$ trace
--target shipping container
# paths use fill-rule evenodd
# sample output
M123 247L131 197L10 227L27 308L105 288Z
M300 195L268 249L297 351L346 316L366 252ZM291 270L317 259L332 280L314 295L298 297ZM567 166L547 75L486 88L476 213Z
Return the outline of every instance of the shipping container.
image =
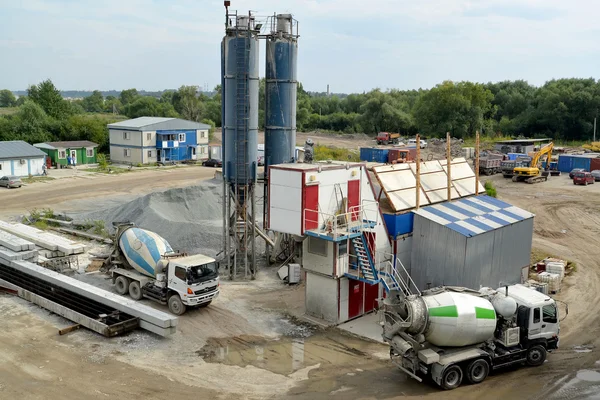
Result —
M360 148L360 160L363 161L386 163L388 162L388 157L389 149L368 147Z
M585 170L586 171L590 171L591 159L586 157L575 156L574 158L573 156L573 168L581 168Z
M508 153L508 159L511 160L515 160L519 157L528 157L528 154L522 153Z
M574 168L573 165L573 156L571 155L560 155L559 158L558 163L558 167L559 171L568 173L569 172Z
M600 170L600 158L595 158L591 159L590 171L599 170Z
M387 162L391 163L396 162L410 162L416 160L416 147L407 147L405 148L393 149L389 149ZM405 152L408 151L408 153Z

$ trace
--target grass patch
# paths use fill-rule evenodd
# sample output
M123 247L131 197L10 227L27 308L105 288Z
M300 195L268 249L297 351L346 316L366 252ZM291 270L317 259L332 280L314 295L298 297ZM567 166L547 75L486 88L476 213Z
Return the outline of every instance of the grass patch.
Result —
M47 176L39 176L33 177L29 176L31 177L21 178L21 179L23 183L30 184L38 182L44 182L54 180L55 178Z
M496 198L497 196L497 191L493 183L493 182L488 180L488 181L485 182L484 187L488 196Z
M131 172L134 171L127 168L111 167L107 167L105 170L99 167L97 168L90 168L86 169L86 171L99 173L110 174L119 174Z
M314 145L314 157L315 161L335 160L338 161L349 161L356 162L360 161L359 154L358 152L343 148L339 148L331 146L319 145Z

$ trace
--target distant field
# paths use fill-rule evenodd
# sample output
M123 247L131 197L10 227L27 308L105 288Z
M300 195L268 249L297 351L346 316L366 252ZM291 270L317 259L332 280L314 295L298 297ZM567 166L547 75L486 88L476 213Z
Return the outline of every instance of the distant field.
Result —
M15 113L18 109L17 107L3 107L1 108L0 109L0 115L7 115Z

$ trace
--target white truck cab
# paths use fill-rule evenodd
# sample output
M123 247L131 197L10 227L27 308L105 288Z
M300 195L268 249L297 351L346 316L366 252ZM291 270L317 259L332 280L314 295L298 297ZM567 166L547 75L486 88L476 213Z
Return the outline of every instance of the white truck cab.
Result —
M189 256L171 259L167 267L167 285L169 289L178 293L183 304L187 306L198 306L207 305L219 295L219 282L218 267L215 259L204 255L192 255Z
M547 295L531 289L519 284L503 288L497 289L500 293L508 290L508 296L514 299L517 304L517 323L523 332L522 335L530 341L543 340L552 342L556 340L556 348L558 346L559 320L558 309L555 301Z

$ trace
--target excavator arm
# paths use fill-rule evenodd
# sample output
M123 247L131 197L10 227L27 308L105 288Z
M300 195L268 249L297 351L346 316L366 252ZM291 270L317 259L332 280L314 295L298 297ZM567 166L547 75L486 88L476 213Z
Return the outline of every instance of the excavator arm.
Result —
M554 145L552 141L550 143L541 148L534 156L531 163L531 167L533 168L537 168L541 158L545 155L547 156L546 169L549 169L549 166L551 161L551 157Z

